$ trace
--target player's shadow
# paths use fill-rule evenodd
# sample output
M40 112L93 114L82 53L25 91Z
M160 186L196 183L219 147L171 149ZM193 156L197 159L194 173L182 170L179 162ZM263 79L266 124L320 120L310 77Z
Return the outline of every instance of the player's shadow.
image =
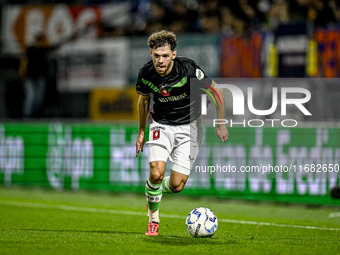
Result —
M46 232L56 232L54 233L61 232L65 232L84 233L89 233L108 234L115 234L130 235L132 234L137 235L141 235L141 233L139 232L125 231L121 231L103 230L76 230L58 229L22 229L20 230L27 231Z
M199 245L205 244L206 245L218 245L233 244L237 244L238 242L234 240L223 240L220 238L213 237L209 238L194 238L190 236L187 237L170 235L146 236L142 233L140 231L136 232L131 231L105 230L85 230L77 229L79 230L61 229L19 229L23 231L46 232L52 232L56 233L58 232L62 233L62 232L85 233L91 233L115 235L135 235L139 237L144 241L150 243L150 242L155 243L159 243L163 245L174 246Z
M237 244L238 242L234 240L222 240L215 237L207 238L195 238L191 237L173 236L159 235L161 236L154 236L156 237L151 236L145 237L144 240L146 242L150 242L159 243L163 245L175 246L198 245L203 245L201 244L208 245L218 245L233 244Z

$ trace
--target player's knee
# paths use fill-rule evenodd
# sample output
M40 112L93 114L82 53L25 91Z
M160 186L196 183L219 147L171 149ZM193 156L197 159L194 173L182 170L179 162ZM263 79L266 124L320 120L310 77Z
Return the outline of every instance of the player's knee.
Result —
M174 193L178 193L182 191L184 187L185 184L183 183L178 184L177 185L175 184L171 185L170 183L170 188Z
M152 173L154 174L150 174L150 178L149 178L152 183L154 184L158 184L162 182L164 175L162 175L158 173Z
M155 184L157 184L161 183L164 177L164 172L161 166L155 162L150 162L150 170L151 168L150 175L150 181Z

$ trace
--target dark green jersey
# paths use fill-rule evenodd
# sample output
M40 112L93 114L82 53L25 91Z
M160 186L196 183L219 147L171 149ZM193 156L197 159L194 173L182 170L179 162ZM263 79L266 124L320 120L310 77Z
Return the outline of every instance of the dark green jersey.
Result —
M183 57L176 57L174 60L174 65L170 73L164 77L160 76L156 71L151 60L140 69L136 86L137 93L144 95L152 94L153 98L153 111L151 113L155 121L163 124L172 125L179 125L191 123L201 115L201 99L200 95L203 90L199 90L200 83L204 81L207 85L211 85L211 80L206 76L201 68L191 59Z

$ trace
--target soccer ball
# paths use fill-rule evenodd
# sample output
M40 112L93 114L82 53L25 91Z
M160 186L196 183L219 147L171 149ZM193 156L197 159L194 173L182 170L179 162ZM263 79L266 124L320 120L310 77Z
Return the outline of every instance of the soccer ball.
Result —
M199 207L191 211L188 215L186 219L186 227L190 235L194 237L210 237L216 232L218 225L218 221L216 216L214 212L208 208L203 207Z

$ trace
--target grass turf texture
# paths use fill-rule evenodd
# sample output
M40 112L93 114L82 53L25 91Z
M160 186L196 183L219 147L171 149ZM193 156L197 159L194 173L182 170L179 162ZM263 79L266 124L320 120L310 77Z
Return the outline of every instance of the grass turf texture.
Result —
M140 195L97 193L73 192L58 192L47 190L23 189L0 187L0 254L153 254L290 254L340 254L340 218L329 218L329 213L339 211L339 208L322 207L314 208L263 203L254 203L226 200L216 200L209 198L194 199L179 195L169 196L163 196L160 212L161 217L160 230L160 237L148 237L144 235L147 225L147 220L144 196ZM196 239L189 235L185 227L185 220L188 213L195 207L206 206L215 212L219 220L219 226L216 233L212 238ZM323 229L307 229L307 227L318 227ZM262 225L267 223L275 225ZM285 224L279 226L274 224ZM162 217L165 213L167 217Z

